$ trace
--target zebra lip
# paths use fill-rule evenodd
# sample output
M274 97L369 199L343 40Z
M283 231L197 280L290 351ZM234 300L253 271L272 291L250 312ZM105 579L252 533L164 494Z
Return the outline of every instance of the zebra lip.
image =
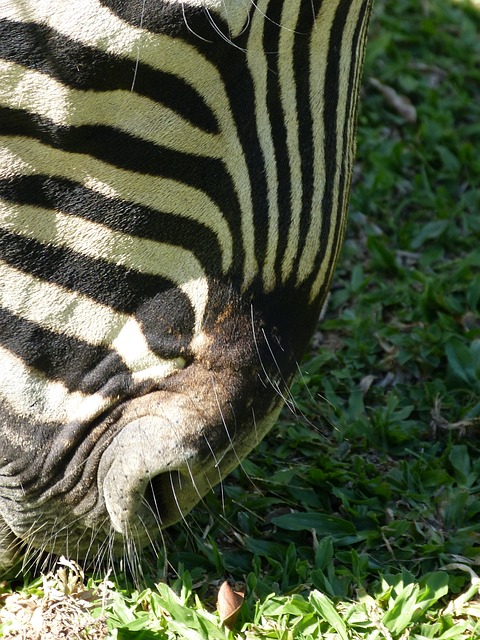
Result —
M200 460L199 447L193 444L198 438L175 438L175 425L164 417L154 416L144 416L127 424L107 448L102 456L98 471L99 490L104 499L113 529L124 536L141 535L153 529L164 528L183 518L211 486L207 478L205 460ZM201 429L200 425L190 430L190 434Z

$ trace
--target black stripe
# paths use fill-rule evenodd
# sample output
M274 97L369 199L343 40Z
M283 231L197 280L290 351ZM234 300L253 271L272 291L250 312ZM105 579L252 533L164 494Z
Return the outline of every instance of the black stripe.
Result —
M7 20L0 20L0 57L45 74L74 89L101 91L112 91L117 90L130 91L135 73L134 92L148 98L171 109L195 126L207 132L218 133L218 124L214 114L194 88L180 78L153 68L140 62L135 72L136 61L131 59L112 55L82 44L63 35L46 26L32 23L19 23Z
M222 61L218 61L229 97L232 115L236 125L237 135L244 154L251 192L254 235L254 250L256 259L259 266L263 264L267 249L268 233L268 196L267 175L263 153L260 143L255 117L256 111L255 95L253 79L248 71L243 51L236 51L237 61L239 65L238 73L232 74L230 65L226 64ZM245 32L242 37L246 39L250 32Z
M218 274L222 272L222 249L214 232L205 226L190 219L162 212L125 201L108 197L88 189L82 185L64 179L40 175L28 175L6 180L0 180L0 192L5 200L16 204L37 206L77 216L129 235L182 247L192 252L202 265L207 274Z
M295 91L298 119L298 134L302 184L301 188L302 198L299 227L299 237L297 253L293 261L290 274L288 279L295 287L303 248L306 243L312 220L315 158L313 142L313 118L311 108L310 66L311 62L311 38L312 26L321 4L320 0L313 0L307 3L302 2L298 17L293 47L293 64L294 76L296 80ZM277 269L281 269L281 265L278 265Z
M255 118L256 109L254 84L246 65L245 54L242 50L230 46L229 56L221 56L211 48L211 53L217 53L218 58L215 62L220 70L225 87L230 100L230 108L236 127L237 134L245 159L251 193L254 235L254 252L258 264L262 265L267 248L268 194L265 165L263 154L259 139ZM248 36L249 31L244 33L239 41L239 46ZM239 267L242 274L244 268L243 263Z
M349 79L347 85L348 94L346 98L346 119L344 123L341 157L339 181L337 206L339 207L338 214L342 213L340 208L345 198L345 191L350 185L350 168L346 164L346 151L352 142L350 138L355 129L356 123L356 106L358 102L358 97L355 76L359 69L358 58L363 58L363 51L358 51L358 41L363 31L368 3L364 3L357 22L352 42ZM330 280L335 267L334 258L338 255L346 220L338 219L334 229L333 244L337 249L328 265L324 280L318 294L319 299L324 299L328 291ZM332 28L332 35L340 44L344 33L350 7L350 0L342 0L336 13ZM330 68L331 73L337 75L336 92L337 107L333 107L333 99L331 108L338 111L338 89L340 78L339 65L340 61L340 48L334 53L330 48L327 72ZM336 146L336 119L333 131L329 132L331 135L332 143L334 138ZM326 164L330 169L335 168L336 163ZM321 260L323 254L321 244L319 254ZM331 170L332 180L336 172ZM331 185L333 191L333 181Z
M359 50L359 40L364 32L365 26L366 12L368 7L368 3L364 2L359 15L352 41L350 63L350 71L347 85L348 89L348 94L346 102L346 110L347 118L344 124L342 147L342 170L339 182L339 203L343 202L347 194L345 192L350 189L351 167L346 165L347 152L349 148L353 143L352 136L355 136L357 117L358 93L358 83L360 80L357 74L361 73L359 62L363 60L363 50ZM333 246L340 248L345 225L345 221L340 221L336 226L333 242ZM328 280L335 266L332 263L328 272Z
M173 283L163 278L130 270L110 263L104 260L89 258L70 249L44 245L32 239L23 237L0 229L0 257L11 266L44 280L88 296L100 303L124 313L133 313L143 302L172 287Z
M208 23L205 12L202 7L190 6L181 2L171 2L163 0L100 0L100 4L106 7L124 21L136 27L149 30L154 33L160 33L179 38L189 39L194 43L200 37L209 37L203 33Z
M263 45L267 55L268 66L267 87L267 105L275 156L273 160L276 166L277 174L277 191L276 195L278 212L278 235L276 251L275 272L281 277L281 267L288 240L288 231L291 224L291 184L290 161L287 142L287 132L281 99L281 91L278 60L281 31L281 18L283 6L279 3L270 2L264 22Z
M106 125L95 125L67 126L60 125L47 118L18 109L2 108L0 112L0 134L31 137L53 148L68 152L87 155L121 169L154 176L160 176L180 181L210 194L214 200L218 201L218 192L214 187L215 180L219 179L222 184L229 181L229 176L220 160L182 153L155 144Z
M23 361L29 367L41 373L51 381L61 381L70 390L78 390L88 393L96 392L107 381L119 376L130 378L130 374L118 354L106 348L92 345L78 339L57 333L41 327L37 324L24 319L0 307L0 344Z
M340 66L340 55L345 23L352 0L341 0L337 8L333 21L326 67L324 97L325 159L325 188L322 201L322 225L319 249L320 256L324 256L328 245L328 236L330 231L332 210L337 205L334 192L335 178L342 159L337 159L337 127L339 96Z

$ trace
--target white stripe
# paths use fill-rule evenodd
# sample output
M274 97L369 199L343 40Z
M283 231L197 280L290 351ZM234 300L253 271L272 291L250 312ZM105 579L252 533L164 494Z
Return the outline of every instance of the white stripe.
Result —
M136 45L140 44L145 34L143 30L127 25L112 12L96 0L34 0L28 2L16 0L8 0L0 3L0 17L21 22L32 21L47 26L72 39L108 52L123 55L133 51Z
M51 421L65 423L91 420L111 405L112 399L103 397L99 394L86 395L78 392L71 393L64 385L58 382L51 382L37 372L33 373L31 368L26 366L22 361L4 348L0 346L0 361L2 365L2 384L0 388L0 396L5 404L18 415L46 422Z
M87 297L52 283L48 283L14 268L0 261L0 303L3 308L20 317L53 332L80 340L92 345L115 349L134 376L134 380L147 378L162 379L184 365L183 359L166 360L159 357L150 350L138 322L129 315L118 312ZM193 297L202 287L196 282L190 293Z
M180 247L136 237L110 229L100 224L88 221L76 216L32 206L7 204L0 201L0 227L6 230L38 241L44 244L67 248L88 257L95 259L102 259L119 266L142 273L167 278L175 284L179 285L204 276L201 265L191 252Z
M0 260L0 305L16 315L52 331L98 346L109 346L130 318L125 314L120 313L85 296L55 284L46 282L12 267Z
M135 382L143 381L147 379L161 381L176 371L184 368L185 364L185 360L180 357L168 360L160 358L149 349L147 342L140 326L134 318L130 318L127 323L123 326L117 338L113 341L112 346L119 354L124 362L132 373L132 377Z
M12 62L0 61L0 101L6 106L16 109L22 109L49 119L58 125L70 126L95 125L105 125L127 133L133 136L182 153L221 159L224 153L219 135L206 133L195 127L172 110L150 99L131 92L122 90L99 92L70 89L47 75L24 68Z
M33 140L9 137L0 138L0 177L13 177L19 174L28 175L36 173L66 178L89 187L96 184L103 185L97 190L104 194L106 188L118 198L167 213L196 221L210 229L217 237L222 253L222 265L224 272L231 266L233 258L233 240L227 223L221 211L203 192L176 181L118 169L106 163L83 154L75 154L53 149ZM203 271L200 267L196 273L191 269L187 279L194 279L203 275ZM165 260L162 275L169 275ZM147 245L153 241L140 240ZM13 211L13 206L7 205Z
M282 29L280 33L280 49L282 53L279 57L279 76L281 88L281 97L287 133L288 161L290 165L291 211L291 220L288 231L288 239L285 253L282 259L282 278L284 282L291 273L292 267L299 250L299 234L302 209L302 173L299 134L298 109L296 97L296 83L293 51L295 31L302 0L289 0L283 4L282 25L290 25L290 29ZM305 40L309 37L305 34Z

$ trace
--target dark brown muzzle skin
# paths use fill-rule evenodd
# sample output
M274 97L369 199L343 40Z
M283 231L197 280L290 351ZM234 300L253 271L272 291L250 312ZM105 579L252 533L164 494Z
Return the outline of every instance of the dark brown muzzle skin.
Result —
M54 14L46 0L6 0L0 8L0 109L0 521L0 567L8 567L22 552L48 552L82 559L150 544L162 529L181 519L254 448L274 423L326 297L343 238L353 158L357 102L371 0L265 0L262 6L230 0L109 1L58 0Z

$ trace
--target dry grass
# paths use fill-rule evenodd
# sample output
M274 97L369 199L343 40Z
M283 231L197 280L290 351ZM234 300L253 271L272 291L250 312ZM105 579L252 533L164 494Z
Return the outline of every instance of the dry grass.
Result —
M107 627L104 617L93 617L91 612L92 606L98 606L98 597L107 598L110 585L106 580L94 591L85 587L83 570L75 563L62 558L59 563L59 567L55 573L52 572L43 577L42 593L22 592L11 593L2 597L4 606L0 610L0 622L6 630L3 639L8 640L104 640L107 636Z

